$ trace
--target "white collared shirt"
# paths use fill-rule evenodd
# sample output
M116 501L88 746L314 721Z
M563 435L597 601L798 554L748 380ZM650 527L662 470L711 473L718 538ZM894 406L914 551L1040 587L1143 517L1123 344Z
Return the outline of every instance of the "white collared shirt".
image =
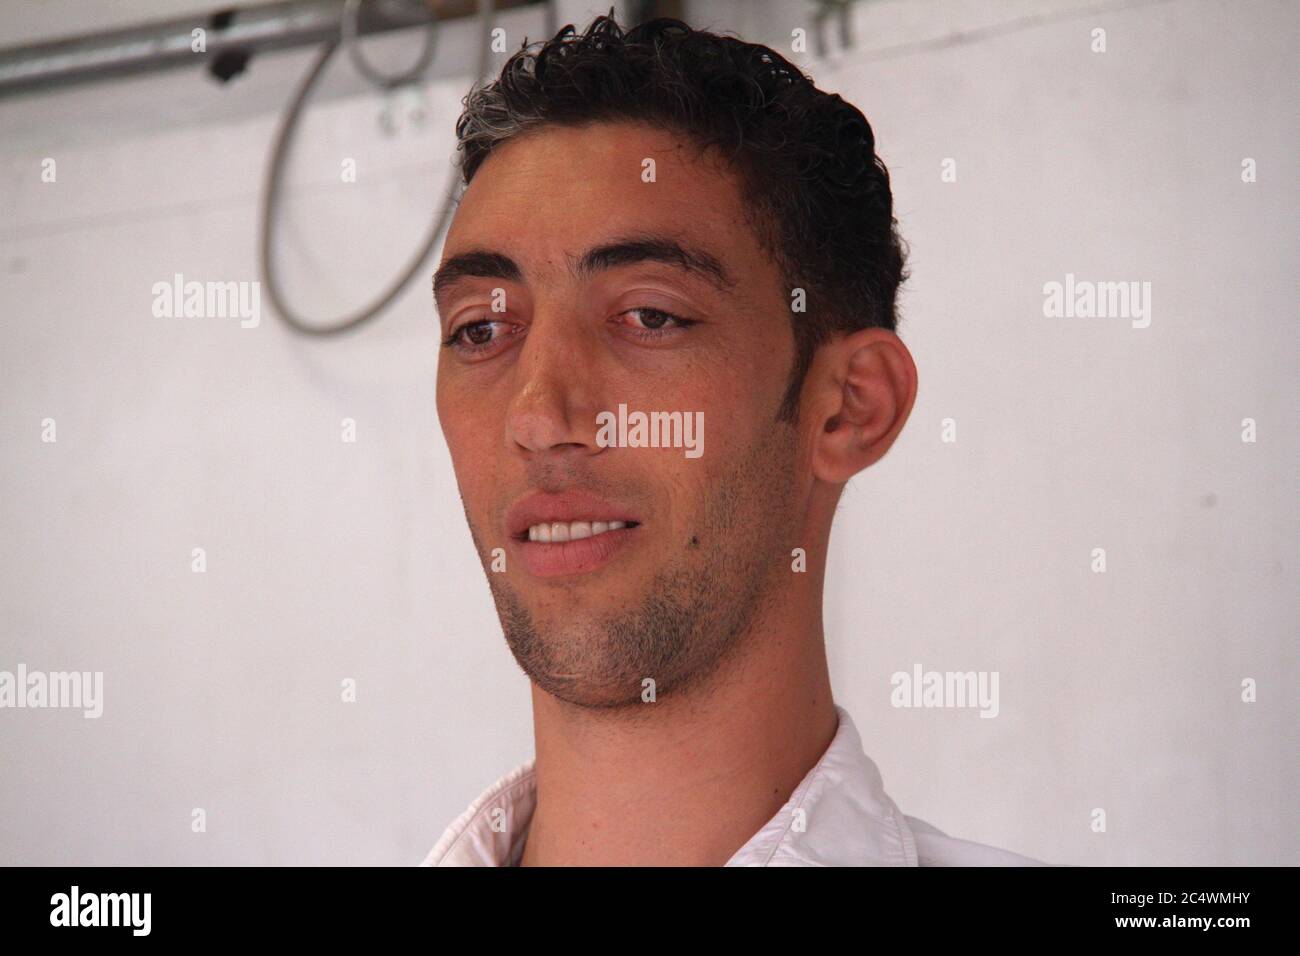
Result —
M839 727L828 749L795 789L786 805L727 861L726 866L1036 866L1043 863L1008 851L948 836L924 821L903 815L885 791L878 768L863 750L861 738L849 714L837 705ZM507 774L475 800L446 830L420 866L516 866L522 854L536 801L535 761L530 760Z

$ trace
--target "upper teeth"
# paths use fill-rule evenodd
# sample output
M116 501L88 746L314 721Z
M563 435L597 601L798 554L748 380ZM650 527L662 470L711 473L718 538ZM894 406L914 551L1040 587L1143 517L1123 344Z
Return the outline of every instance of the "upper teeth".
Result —
M564 542L585 538L626 527L626 522L622 521L597 522L575 521L537 524L528 528L528 540L545 543Z

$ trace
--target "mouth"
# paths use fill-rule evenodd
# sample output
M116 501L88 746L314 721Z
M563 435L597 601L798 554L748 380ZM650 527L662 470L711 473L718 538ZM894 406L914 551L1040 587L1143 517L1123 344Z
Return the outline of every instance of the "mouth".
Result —
M607 564L636 534L643 523L627 509L577 490L571 490L559 493L538 493L527 496L510 508L507 517L507 534L513 551L528 573L536 577L549 577L585 573Z

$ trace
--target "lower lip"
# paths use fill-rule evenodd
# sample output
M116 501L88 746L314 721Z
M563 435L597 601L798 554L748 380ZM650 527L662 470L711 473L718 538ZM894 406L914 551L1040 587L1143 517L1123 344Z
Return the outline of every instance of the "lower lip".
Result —
M537 577L551 577L589 572L604 566L623 548L634 528L624 528L605 532L590 537L558 543L544 543L529 541L516 541L515 545L528 572Z

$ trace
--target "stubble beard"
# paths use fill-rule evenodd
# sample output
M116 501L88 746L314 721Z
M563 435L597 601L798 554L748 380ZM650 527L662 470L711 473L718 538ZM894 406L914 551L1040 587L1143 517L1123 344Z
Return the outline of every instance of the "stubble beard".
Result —
M794 429L778 423L721 481L711 482L697 521L681 545L678 558L654 573L639 599L609 614L580 613L564 624L541 624L503 574L486 572L507 643L521 669L543 691L578 707L626 711L643 706L651 688L656 699L702 692L737 665L747 637L762 619L769 602L780 596L782 573L790 573L790 547L799 517L782 508L794 474ZM481 557L485 553L471 521L471 534Z

